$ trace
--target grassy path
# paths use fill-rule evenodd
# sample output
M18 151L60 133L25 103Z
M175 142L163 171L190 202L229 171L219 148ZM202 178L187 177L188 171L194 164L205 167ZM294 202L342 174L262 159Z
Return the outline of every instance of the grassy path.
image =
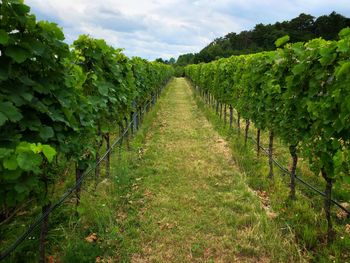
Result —
M137 213L134 225L125 226L129 232L136 233L125 237L136 240L125 240L126 243L132 244L135 249L130 249L128 258L122 258L123 261L140 262L300 262L298 251L290 236L283 236L281 232L267 215L255 193L247 186L244 175L240 174L231 157L231 153L227 144L214 130L195 103L191 88L185 79L178 78L173 80L160 100L159 108L151 132L147 134L140 165L134 168L138 183L133 195L138 196L138 200L129 204Z

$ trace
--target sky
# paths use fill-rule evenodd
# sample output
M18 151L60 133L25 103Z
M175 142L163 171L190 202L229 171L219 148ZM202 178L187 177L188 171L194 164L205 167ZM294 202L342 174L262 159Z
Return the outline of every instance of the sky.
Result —
M290 20L302 13L310 14L314 16L327 15L334 11L350 18L350 0L216 0L199 0L195 1L185 0L56 0L25 0L25 3L31 7L31 12L35 14L38 20L46 20L57 23L63 29L68 43L72 43L80 34L88 34L95 38L103 38L110 45L116 48L124 48L124 52L128 57L137 56L152 60L160 57L164 59L176 58L181 54L198 52L216 38L223 36L230 32L237 32L253 29L257 23L274 23L278 21Z

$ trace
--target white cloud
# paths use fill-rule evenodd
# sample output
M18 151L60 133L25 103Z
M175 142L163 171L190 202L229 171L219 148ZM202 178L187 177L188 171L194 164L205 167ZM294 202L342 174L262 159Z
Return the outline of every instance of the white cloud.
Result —
M263 1L251 0L199 0L195 1L187 0L101 0L97 1L93 0L27 0L26 3L32 7L32 12L36 14L38 18L58 23L64 30L68 42L72 42L81 34L89 34L93 37L102 38L115 47L124 48L127 56L139 56L150 59L161 57L165 58L176 57L180 54L192 52L197 52L217 37L222 36L230 32L237 32L250 29L257 23L271 23L292 18L303 12L317 16L330 13L334 10L346 16L350 16L350 6L347 0L267 0Z

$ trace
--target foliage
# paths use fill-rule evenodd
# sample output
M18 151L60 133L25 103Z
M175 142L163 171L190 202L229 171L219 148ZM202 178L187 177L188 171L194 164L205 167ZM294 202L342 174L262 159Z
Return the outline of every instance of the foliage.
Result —
M115 128L115 123L123 119L153 95L173 73L173 67L155 62L150 62L136 58L130 60L118 49L112 48L103 40L97 40L85 35L79 37L74 43L71 49L64 41L64 35L58 25L47 22L37 22L35 16L29 13L30 8L21 1L4 0L0 4L1 13L0 30L0 155L0 195L1 217L4 218L8 212L30 198L36 199L40 205L48 202L48 188L54 185L69 160L77 162L79 167L85 169L92 161L96 153L95 146L99 132L108 132Z
M297 17L289 21L277 22L274 24L258 24L251 30L247 31L243 31L238 34L232 32L222 37L216 39L198 53L192 53L180 55L176 64L183 66L194 63L209 62L221 58L226 58L235 55L254 53L264 51L275 50L274 40L289 34L291 42L308 41L314 38L321 37L327 40L334 40L338 39L337 33L343 28L350 26L350 19L343 16L333 11L331 14L318 17L316 20L313 16L302 13Z
M216 100L232 105L246 119L253 121L258 128L271 131L281 138L290 148L292 156L298 150L301 155L308 158L315 175L321 175L327 183L326 192L326 200L330 200L332 183L338 179L345 182L349 180L350 118L350 95L349 91L350 73L349 59L350 55L350 28L345 28L339 33L340 39L336 41L329 41L318 38L305 43L286 44L284 48L269 52L264 52L248 55L234 56L204 64L190 65L185 68L185 73L202 91L212 94ZM329 211L330 201L325 207L325 212ZM287 38L281 40L281 45Z
M15 205L31 196L40 197L45 200L45 183L54 179L55 175L49 172L55 169L56 163L52 163L53 157L59 153L65 154L66 137L70 134L74 134L77 128L77 123L75 117L75 112L78 106L77 92L74 88L63 84L65 80L65 68L63 64L64 59L70 56L69 46L63 42L64 37L62 31L54 24L46 22L35 22L35 16L29 14L29 7L17 1L3 1L0 6L2 15L2 19L0 23L1 38L0 75L0 161L0 181L2 186L0 190L0 203L6 207Z

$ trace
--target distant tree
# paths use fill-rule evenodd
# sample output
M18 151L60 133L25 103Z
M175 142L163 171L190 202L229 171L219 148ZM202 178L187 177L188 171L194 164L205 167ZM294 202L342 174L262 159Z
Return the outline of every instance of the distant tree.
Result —
M184 54L179 56L176 62L177 65L180 66L184 66L189 64L193 64L194 62L194 54L192 53L187 53L189 54Z
M216 59L233 55L245 54L258 52L266 50L271 50L275 49L274 41L285 35L290 35L290 42L304 42L317 37L322 37L329 40L337 39L339 31L345 27L350 27L350 19L343 16L333 11L330 15L321 16L316 19L311 15L303 13L289 21L277 22L274 24L269 24L265 25L260 23L255 26L253 30L247 31L243 31L238 34L233 32L227 34L223 37L217 38L199 52L194 54L190 53L179 56L176 65L183 66L194 63L209 62Z
M326 15L318 17L315 22L315 33L316 35L328 40L337 39L338 35L338 33L342 28L349 27L350 25L350 19L343 16L333 11L330 15Z
M292 42L307 41L317 36L314 33L314 21L315 17L302 13L297 17L293 19L288 23L287 28L287 33L290 37L290 41Z
M269 25L257 24L253 30L252 33L252 39L256 46L264 50L271 50L275 48L274 42L279 38L287 34L285 30L281 29L278 29L275 25L267 24Z
M175 64L176 61L175 58L174 59L173 57L169 59L168 63L171 64Z
M171 58L168 60L165 59L165 60L162 58L159 58L155 59L155 61L160 63L167 64L175 64L175 60L176 62L175 58Z
M161 63L165 64L165 62L162 58L158 58L156 59L155 60L155 61Z

